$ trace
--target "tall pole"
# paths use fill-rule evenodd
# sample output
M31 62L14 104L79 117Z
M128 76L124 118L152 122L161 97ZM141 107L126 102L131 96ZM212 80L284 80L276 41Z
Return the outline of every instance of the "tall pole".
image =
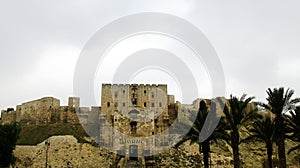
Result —
M212 167L212 166L211 153L209 153L210 163L210 168Z
M45 168L48 168L48 149L50 145L50 141L48 137L45 142L46 148L46 159Z
M209 144L209 156L210 164L210 168L212 167L211 153L210 147L212 143L210 142L209 141L210 146Z

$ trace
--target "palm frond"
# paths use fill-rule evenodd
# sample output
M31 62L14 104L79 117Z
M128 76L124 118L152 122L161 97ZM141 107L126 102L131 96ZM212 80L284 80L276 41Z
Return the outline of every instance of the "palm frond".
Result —
M291 148L288 152L288 154L289 154L294 151L296 150L300 150L300 145L298 145L296 146Z

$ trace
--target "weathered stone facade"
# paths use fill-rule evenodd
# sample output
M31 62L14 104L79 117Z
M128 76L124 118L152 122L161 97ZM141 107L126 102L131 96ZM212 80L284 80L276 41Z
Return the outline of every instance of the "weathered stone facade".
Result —
M125 160L145 159L143 156L150 156L170 147L169 146L170 137L168 127L174 122L177 117L178 111L178 104L174 103L174 95L167 95L167 85L143 85L133 84L129 85L103 84L102 87L100 125L100 132L99 143L104 146L117 153L119 157L125 157Z
M57 99L49 97L45 97L45 98L24 103L23 104L16 107L16 112L15 110L11 111L7 110L8 111L2 111L2 122L3 124L12 122L16 121L25 124L33 124L46 123L51 122L51 120L56 113L59 109L59 107L60 101Z
M12 108L5 110L1 110L1 124L8 124L12 122L18 122L21 124L41 124L61 122L70 123L75 123L73 124L80 123L76 114L76 109L79 109L79 98L74 97L70 97L69 100L68 106L60 106L60 100L52 97L46 97L40 99L24 103L16 106L16 111ZM81 115L84 116L84 114Z
M48 97L28 102L17 106L16 110L10 109L2 111L2 124L13 122L18 122L22 124L41 124L61 122L74 124L81 123L86 132L99 144L118 154L114 159L116 164L121 158L126 162L132 160L137 160L146 162L147 157L164 151L170 148L171 144L168 143L173 139L169 130L169 126L174 123L177 117L180 106L179 102L175 103L175 99L173 95L167 95L167 85L119 84L121 85L102 84L101 107L80 107L80 99L75 97L70 97L68 101L68 106L61 106L59 100L51 97Z

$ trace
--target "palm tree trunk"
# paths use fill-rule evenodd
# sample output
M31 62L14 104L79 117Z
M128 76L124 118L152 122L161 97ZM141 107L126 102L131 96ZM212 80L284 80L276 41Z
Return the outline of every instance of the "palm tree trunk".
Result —
M268 158L268 162L269 168L272 168L272 158L273 148L272 143L267 143L266 145Z
M283 120L282 116L278 115L276 117L277 123L278 135L279 133L277 143L278 150L279 164L279 168L286 168L286 163L285 146L285 133Z
M240 168L239 150L239 135L238 131L233 131L231 134L232 143L232 147L234 160L234 168Z
M199 144L199 154L201 154L203 150L201 149L203 147ZM200 161L200 167L202 167L202 162ZM202 160L200 159L200 160Z
M280 137L279 138L277 142L278 150L279 164L279 168L286 168L286 160L285 149L284 138Z
M209 158L210 146L209 141L204 141L202 144L203 156L204 164L204 168L209 168Z
M233 145L233 149L234 163L234 168L240 168L239 152L238 146L239 145Z

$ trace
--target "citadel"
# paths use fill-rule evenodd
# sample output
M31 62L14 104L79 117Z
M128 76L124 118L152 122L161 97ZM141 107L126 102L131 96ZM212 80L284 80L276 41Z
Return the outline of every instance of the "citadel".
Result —
M43 124L60 123L81 124L89 135L101 146L117 153L115 160L125 159L126 161L143 159L144 162L153 155L163 151L170 147L172 138L171 132L168 128L176 121L180 107L180 103L175 101L175 96L167 94L167 85L131 84L102 84L101 103L101 107L80 107L80 98L76 97L69 97L67 106L60 106L60 100L52 97L47 97L17 105L16 109L10 108L1 111L1 124L7 124L13 122L18 122L22 125L27 125L32 124L36 125Z
M1 111L1 117L0 124L8 124L12 122L19 122L22 128L47 128L43 131L59 126L63 129L66 127L71 127L77 129L80 125L80 129L89 135L83 134L81 135L89 141L80 142L69 133L59 137L52 136L46 140L41 141L35 146L25 144L16 147L15 154L19 160L17 161L19 167L43 167L47 149L46 142L51 138L51 150L49 150L50 165L54 167L84 167L155 167L159 166L166 167L200 167L203 161L199 160L201 153L196 145L184 144L178 148L172 148L180 139L182 128L178 129L174 125L182 123L192 125L190 117L193 112L198 112L200 102L204 101L209 109L213 99L197 99L190 104L182 104L176 101L174 95L168 95L167 85L131 84L102 84L101 101L100 106L84 107L80 106L80 98L76 97L69 97L67 106L62 106L59 99L51 97L46 97L17 105L16 108L10 108ZM213 144L212 165L224 167L232 167L231 149L224 141L219 144ZM261 143L259 144L241 144L242 158L253 167L260 162L265 161L264 151L260 150L265 146ZM252 151L260 154L258 155L248 155ZM257 107L254 102L249 108ZM220 106L216 103L216 108L221 110ZM226 99L222 97L221 98L226 104ZM94 142L98 144L94 146Z

